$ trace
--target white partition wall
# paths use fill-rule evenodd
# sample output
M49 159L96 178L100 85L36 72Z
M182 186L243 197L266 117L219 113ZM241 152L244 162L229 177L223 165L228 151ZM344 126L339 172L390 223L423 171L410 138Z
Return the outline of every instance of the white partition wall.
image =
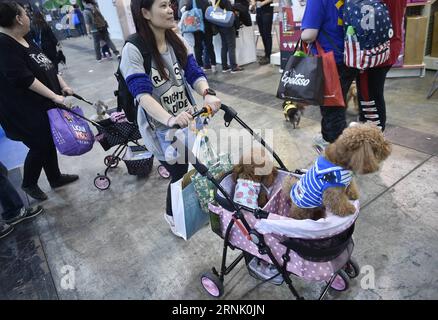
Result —
M236 61L238 65L243 65L251 63L257 61L256 51L254 30L253 26L240 28L239 31L239 36L236 40ZM220 34L214 36L213 41L217 63L221 64L221 50L222 44Z
M102 13L109 25L109 26L108 30L112 39L124 39L122 30L116 8L115 4L115 0L97 0L101 13Z
M120 23L124 38L125 40L131 34L135 33L135 26L133 20L131 11L130 6L131 1L129 0L115 0L115 2L116 8Z

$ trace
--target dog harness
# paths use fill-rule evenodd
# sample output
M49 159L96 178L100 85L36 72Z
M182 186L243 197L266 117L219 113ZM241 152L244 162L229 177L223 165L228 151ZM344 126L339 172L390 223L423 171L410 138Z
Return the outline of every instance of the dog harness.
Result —
M343 168L332 163L322 156L320 156L315 162L314 164L301 178L292 188L290 196L296 205L301 208L313 208L322 206L323 200L323 192L330 187L348 187L352 178L352 171L343 169Z
M283 105L284 115L287 115L287 112L291 109L297 109L297 107L293 102L289 101L285 101L285 103Z
M238 179L235 189L234 197L233 201L240 204L253 209L258 208L258 198L260 191L261 187L260 183L249 180L243 179Z

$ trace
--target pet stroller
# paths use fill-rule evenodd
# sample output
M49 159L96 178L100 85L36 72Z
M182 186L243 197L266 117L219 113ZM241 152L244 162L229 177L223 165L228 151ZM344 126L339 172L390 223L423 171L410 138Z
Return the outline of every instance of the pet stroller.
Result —
M95 126L98 132L95 138L106 152L113 147L117 147L111 155L107 155L104 159L104 163L106 167L103 175L98 174L94 181L95 187L101 190L105 190L110 187L111 181L108 176L109 170L117 167L122 159L125 164L130 175L146 176L152 171L154 157L152 153L148 151L146 147L138 143L141 137L137 124L133 123L127 121L122 113L114 113L112 117L99 121L94 121L84 117L81 117ZM163 178L168 178L167 172L162 166L163 171L158 168L158 171ZM74 97L91 105L95 105L74 93ZM128 145L132 143L135 145Z
M215 201L209 204L210 221L212 230L224 240L223 256L220 271L214 268L201 276L201 282L206 291L214 297L220 297L224 291L224 277L229 274L240 261L244 260L251 275L261 278L250 267L255 260L264 261L275 269L276 274L264 281L272 280L280 275L285 282L296 299L304 299L297 291L293 285L290 275L294 275L305 280L327 282L319 298L323 299L330 288L339 291L344 291L348 289L349 279L359 275L359 268L357 264L351 257L354 245L352 238L355 223L358 213L359 202L354 203L357 209L355 214L346 219L340 219L336 216L329 222L329 212L321 229L317 221L309 220L296 220L283 216L288 212L291 203L289 197L283 195L281 188L283 179L288 175L300 176L305 172L297 170L293 173L289 172L276 153L237 116L237 111L223 104L221 108L225 113L224 119L226 127L234 119L250 132L252 136L271 152L281 167L268 203L263 209L252 209L233 202L234 184L231 174L225 175L220 182L215 180L206 167L197 160L193 165L200 174L206 177L216 186ZM228 248L243 251L230 265L226 266ZM186 152L190 155L190 151L186 146Z

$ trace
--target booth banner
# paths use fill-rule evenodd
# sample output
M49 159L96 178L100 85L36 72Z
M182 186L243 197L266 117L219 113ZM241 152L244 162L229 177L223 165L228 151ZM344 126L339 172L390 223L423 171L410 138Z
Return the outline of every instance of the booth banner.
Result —
M303 15L304 15L306 0L280 0L279 7L280 5L280 41L281 69L285 69L284 68L301 35L301 23Z

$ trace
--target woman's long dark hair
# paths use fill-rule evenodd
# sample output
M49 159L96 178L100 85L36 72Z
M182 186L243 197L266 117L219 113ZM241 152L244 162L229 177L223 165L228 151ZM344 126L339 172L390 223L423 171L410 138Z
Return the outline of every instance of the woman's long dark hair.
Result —
M34 11L32 20L32 24L35 26L40 30L41 30L45 29L49 27L42 14L38 11Z
M165 69L163 60L159 52L154 34L147 21L143 16L141 8L144 8L150 12L153 3L158 0L131 0L131 9L137 33L141 36L146 44L150 45L152 56L158 68L160 75L163 79L168 79ZM172 47L177 58L182 68L185 68L187 61L187 49L185 45L175 32L172 30L165 30L165 38Z

